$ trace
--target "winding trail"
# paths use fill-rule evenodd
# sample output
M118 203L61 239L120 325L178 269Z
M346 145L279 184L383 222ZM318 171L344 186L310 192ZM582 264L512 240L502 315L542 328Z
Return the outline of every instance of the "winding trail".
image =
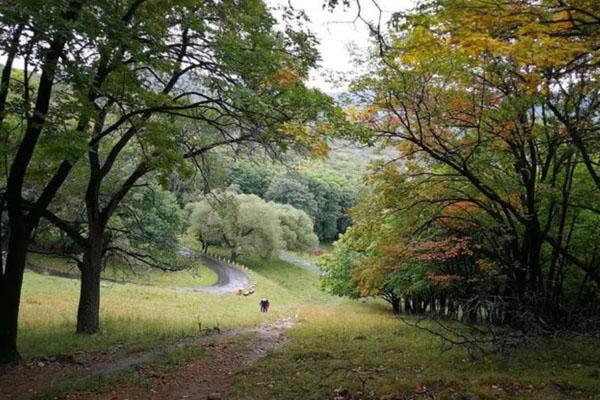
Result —
M239 289L247 289L250 284L250 280L246 272L234 267L227 263L207 255L196 253L186 248L181 248L180 254L198 261L203 265L214 271L217 275L217 281L215 284L206 286L166 286L142 284L121 280L102 277L102 281L107 281L119 284L134 284L142 286L163 287L175 289L187 292L203 292L220 295L233 293ZM60 271L44 266L32 264L28 264L27 268L37 273L53 276L71 279L79 279L81 274L75 269L68 271Z
M225 399L235 374L242 368L265 356L267 351L277 347L285 342L285 331L297 324L294 318L284 318L278 321L224 332L220 335L204 336L200 335L181 338L157 348L133 352L118 347L112 350L101 352L80 352L63 360L49 359L37 359L29 363L9 368L5 375L0 375L0 398L10 400L34 400L47 390L59 388L66 383L82 377L101 379L109 374L133 374L126 382L105 385L91 390L70 389L57 397L69 400L148 400L175 400L179 399L212 400ZM159 363L157 358L186 347L196 347L204 350L204 354L171 367Z
M315 273L319 273L320 271L319 267L313 264L308 261L298 257L282 252L281 251L278 255L279 258L287 262L295 265L311 272Z
M197 254L192 252L188 249L184 249L181 253L187 256L197 258L202 264L215 272L218 278L216 284L209 286L181 287L177 287L177 289L190 292L196 292L200 291L215 294L230 294L241 288L242 289L248 288L250 281L248 276L245 272L222 261L204 254Z

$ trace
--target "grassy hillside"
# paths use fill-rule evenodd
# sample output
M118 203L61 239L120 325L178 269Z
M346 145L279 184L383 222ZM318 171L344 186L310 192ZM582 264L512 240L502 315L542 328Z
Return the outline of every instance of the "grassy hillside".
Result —
M378 300L355 302L331 297L319 291L317 275L279 260L246 257L240 260L251 268L251 278L257 282L257 292L250 297L224 296L182 292L175 289L130 284L102 283L102 333L91 337L80 336L73 334L78 292L77 280L52 277L26 272L20 328L20 346L26 358L45 354L70 353L80 350L97 350L122 345L127 349L157 347L167 339L196 333L198 320L206 326L218 325L225 329L254 325L291 316L298 323L288 331L286 343L257 362L245 367L235 375L233 391L227 398L238 399L332 399L337 388L369 393L376 399L594 399L600 388L600 347L595 339L551 340L538 341L504 356L474 358L459 348L443 351L439 340L425 332L408 326L394 317L386 304ZM273 304L268 314L258 312L258 300L267 296Z
M205 266L198 263L194 263L187 268L179 271L164 271L152 268L139 266L133 268L123 263L110 262L102 273L102 278L110 281L127 282L143 285L172 286L206 286L214 284L217 280L217 274L213 271ZM64 257L31 253L28 256L28 263L35 266L45 267L51 270L78 274L77 268L73 260Z
M25 358L46 354L62 354L85 349L92 350L108 348L117 344L125 344L133 346L152 346L167 338L192 334L198 331L198 321L205 326L216 326L230 328L257 324L289 315L294 315L309 296L324 302L327 297L318 291L316 277L298 267L272 260L268 262L257 259L253 265L256 271L249 271L251 279L257 283L256 293L246 298L233 295L216 295L194 292L184 292L174 288L103 282L101 296L101 315L102 333L91 337L79 336L74 333L79 287L78 280L46 276L27 271L25 275L20 323L19 345ZM190 286L198 284L193 279L189 282L184 281L182 274L172 279L157 271L153 281L166 281L168 285L183 284ZM268 297L273 305L268 314L258 313L258 303L261 297ZM53 259L53 268L65 268L64 261ZM36 262L45 261L35 257Z

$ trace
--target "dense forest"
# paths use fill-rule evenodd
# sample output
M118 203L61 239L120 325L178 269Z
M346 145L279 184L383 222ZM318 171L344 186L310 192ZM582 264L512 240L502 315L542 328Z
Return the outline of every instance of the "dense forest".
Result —
M579 357L600 332L600 3L594 0L433 0L393 6L373 0L318 1L321 14L348 13L352 24L363 27L368 49L353 49L354 70L332 94L311 80L326 54L319 54L320 39L302 5L259 0L100 0L7 0L0 3L0 372L1 389L18 387L12 364L55 353L67 358L78 352L124 345L152 349L178 336L212 337L224 330L258 327L259 345L281 346L283 330L292 328L291 342L266 357L266 369L280 363L291 369L256 393L243 380L221 385L254 393L250 398L291 398L308 372L291 371L306 362L342 386L334 388L313 379L315 398L360 399L425 397L384 397L393 382L367 364L382 362L385 352L400 350L363 333L367 327L375 338L389 332L393 342L417 335L410 352L423 364L433 356L419 345L441 338L444 346L463 347L438 366L447 372L456 360L504 356L507 348L522 356L534 342L554 357ZM555 390L575 396L593 395L597 371L573 377L581 388ZM480 393L484 398L526 398L524 380L513 397L487 395L486 389L448 385L438 391ZM352 353L352 368L346 369L330 360ZM171 398L177 390L153 397L141 392L129 398ZM439 378L437 369L422 385L447 378L452 382L466 377ZM530 385L556 389L537 375ZM569 353L552 340L565 340L576 349ZM199 357L198 349L185 354L186 362ZM336 340L340 331L355 332L348 339ZM260 298L261 314L248 316ZM370 392L364 387L371 381L382 383ZM261 376L260 369L248 368L248 376ZM274 298L274 311L269 315L267 298ZM414 329L397 336L395 326ZM74 389L66 384L58 398ZM331 354L318 347L329 342ZM361 348L364 339L376 350ZM536 398L559 398L536 392Z

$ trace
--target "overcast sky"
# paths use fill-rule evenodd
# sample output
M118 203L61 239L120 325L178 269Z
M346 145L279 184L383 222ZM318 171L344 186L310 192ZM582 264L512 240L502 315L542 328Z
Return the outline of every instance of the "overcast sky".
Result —
M329 82L327 76L333 72L347 77L351 75L354 70L351 61L349 46L353 46L360 50L366 50L369 44L369 34L367 26L362 21L355 21L358 10L355 0L351 0L352 5L349 9L339 6L332 12L322 8L325 0L265 0L277 16L276 8L289 3L296 9L303 9L310 19L310 27L319 39L320 43L319 49L322 57L321 68L315 71L311 75L309 84L332 94L342 91L344 88ZM406 10L415 4L415 0L376 0L382 11L382 21L386 21L394 11ZM372 0L360 0L362 17L370 21L376 21L380 14ZM21 60L16 60L16 68L22 68ZM0 63L3 63L5 59L4 55L0 55Z
M349 50L349 46L354 46L359 49L366 49L369 44L369 34L368 29L364 23L360 21L354 22L358 11L355 0L351 0L352 7L347 9L340 6L332 13L322 8L324 0L289 0L292 6L297 9L303 9L311 20L311 30L316 34L320 41L319 49L322 57L321 68L311 75L310 84L318 87L327 92L337 92L344 89L327 82L327 76L331 71L347 75L352 74L353 68ZM377 4L383 9L382 17L384 21L388 19L392 12L409 9L415 4L415 0L377 0ZM379 11L371 0L361 0L361 15L368 20L375 21L379 16ZM288 0L265 0L272 7L288 4Z

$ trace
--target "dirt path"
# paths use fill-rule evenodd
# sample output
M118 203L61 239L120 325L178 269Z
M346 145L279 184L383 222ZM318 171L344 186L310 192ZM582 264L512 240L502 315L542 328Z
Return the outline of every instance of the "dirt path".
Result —
M28 364L12 368L4 375L0 376L0 393L4 400L32 400L48 389L59 387L66 382L81 377L101 377L107 374L133 371L131 382L105 386L96 391L68 393L59 398L72 400L129 399L196 399L201 400L214 399L224 399L234 373L244 366L253 362L265 355L266 351L280 345L284 339L283 333L295 323L293 319L287 318L275 323L265 324L256 327L232 331L210 337L202 336L187 337L157 349L153 349L135 353L128 353L121 349L100 353L81 353L64 359L36 360ZM171 369L154 361L157 357L187 346L197 346L206 353Z

